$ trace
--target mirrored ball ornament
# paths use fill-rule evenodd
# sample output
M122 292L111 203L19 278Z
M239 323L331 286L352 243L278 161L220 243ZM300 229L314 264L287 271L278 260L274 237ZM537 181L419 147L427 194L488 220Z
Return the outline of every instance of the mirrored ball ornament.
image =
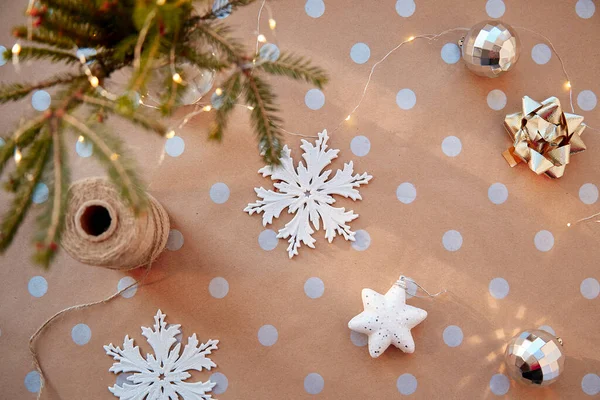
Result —
M510 376L517 381L526 384L536 386L546 386L555 382L563 371L564 367L565 356L562 347L562 340L545 331L532 329L523 331L512 338L508 344L505 353L505 360Z
M471 71L480 76L492 77L497 77L512 68L518 60L520 55L520 41L514 29L507 24L500 21L495 20L493 21L485 21L473 26L464 38L459 41L463 60Z

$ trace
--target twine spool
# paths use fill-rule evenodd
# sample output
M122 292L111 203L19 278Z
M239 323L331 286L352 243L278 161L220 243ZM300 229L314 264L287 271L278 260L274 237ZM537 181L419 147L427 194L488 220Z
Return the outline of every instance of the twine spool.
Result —
M166 245L169 233L169 218L161 204L149 194L147 207L136 217L133 211L121 198L116 188L104 178L87 178L74 183L69 190L69 201L66 213L65 230L61 243L64 250L77 260L86 264L121 270L132 269L150 263L156 259Z

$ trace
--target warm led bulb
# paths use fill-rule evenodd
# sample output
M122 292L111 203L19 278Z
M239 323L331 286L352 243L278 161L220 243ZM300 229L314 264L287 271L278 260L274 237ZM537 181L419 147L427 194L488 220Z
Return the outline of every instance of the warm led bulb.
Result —
M161 6L165 4L166 0L157 0L156 3L159 6Z
M17 148L14 153L14 159L16 163L19 163L21 161L22 157L22 155L19 149Z
M179 73L174 73L172 77L173 81L179 84L180 84L184 81Z
M221 96L223 92L221 88L217 88L215 91L215 93L219 96Z
M110 159L114 161L118 159L119 157L120 156L116 153L112 153L114 154L111 154Z
M252 111L253 109L254 111L254 107L252 106L247 106L247 109Z
M410 36L408 39L408 41L412 41L416 38L414 36Z
M351 115L349 115L344 119L347 121L349 121L351 117Z
M85 140L84 136L80 135L78 138L78 141L81 143L83 143Z
M92 76L89 80L92 87L97 88L99 85L99 80L96 76Z
M275 30L276 26L276 22L273 18L269 19L269 26L271 30Z
M174 130L170 130L165 134L167 135L165 135L167 139L170 139L174 137L175 136L175 132Z
M207 112L211 111L212 107L209 105L207 105L203 107L203 111Z
M572 87L570 81L568 81L565 83L565 87L568 89L570 89Z
M20 44L18 43L16 43L12 48L12 53L18 55L21 51L22 48Z
M265 43L266 42L266 38L263 34L259 34L257 38L258 41L262 43Z

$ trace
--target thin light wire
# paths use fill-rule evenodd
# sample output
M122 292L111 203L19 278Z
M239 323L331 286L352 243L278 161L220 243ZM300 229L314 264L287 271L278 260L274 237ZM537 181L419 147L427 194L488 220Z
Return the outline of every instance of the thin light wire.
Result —
M569 76L567 72L562 58L559 54L551 40L546 36L540 33L525 27L515 26L516 29L520 29L532 33L541 37L549 44L552 50L555 54L561 65L562 70L566 80L569 86L569 97L571 109L573 113L575 112L573 104L572 93L572 85Z
M413 297L424 298L428 297L433 298L438 296L447 292L446 288L441 291L434 294L432 294L425 289L425 288L415 281L411 279L404 276L401 276L398 281L397 280L395 284L399 286L408 292L406 282L411 282L413 283L424 292L428 295L426 296L421 296L414 294Z
M597 217L600 217L600 212L596 213L587 217L582 218L576 221L575 224L581 223L582 222L589 221ZM572 225L570 222L566 225L569 227L573 226ZM595 222L600 223L600 219L597 220L593 222Z
M418 39L426 39L429 41L435 40L440 37L446 34L456 31L469 31L469 28L460 27L456 27L441 32L437 34L424 34L413 36L408 39L403 41L396 46L385 54L385 56L378 61L373 65L371 69L366 83L363 89L361 97L358 103L354 107L350 113L340 122L333 132L337 131L343 124L345 120L346 121L356 112L361 105L365 97L370 84L371 80L376 68L388 58L393 53L404 45Z
M256 33L257 37L256 42L256 47L255 54L257 54L259 49L259 42L258 37L260 34L260 22L262 14L263 8L265 7L266 1L267 0L263 0L258 13L257 20L257 26Z
M559 61L565 78L568 86L569 92L569 100L572 113L575 113L573 101L573 86L565 66L564 62L562 58L556 49L552 41L545 35L531 29L519 26L515 26L516 29L520 29L537 35L545 40L549 45ZM597 129L590 126L586 124L586 129L597 130Z

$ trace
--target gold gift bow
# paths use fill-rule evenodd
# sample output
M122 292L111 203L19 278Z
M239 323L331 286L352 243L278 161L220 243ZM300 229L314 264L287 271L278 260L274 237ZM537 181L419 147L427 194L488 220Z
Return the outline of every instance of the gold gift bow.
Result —
M505 127L514 144L502 154L512 168L522 161L527 163L530 169L539 175L543 173L552 178L560 178L564 173L566 166L570 161L571 154L575 154L586 150L586 146L580 137L586 127L583 123L584 116L563 112L559 100L552 96L540 103L525 95L522 100L522 112L507 115L504 122Z

